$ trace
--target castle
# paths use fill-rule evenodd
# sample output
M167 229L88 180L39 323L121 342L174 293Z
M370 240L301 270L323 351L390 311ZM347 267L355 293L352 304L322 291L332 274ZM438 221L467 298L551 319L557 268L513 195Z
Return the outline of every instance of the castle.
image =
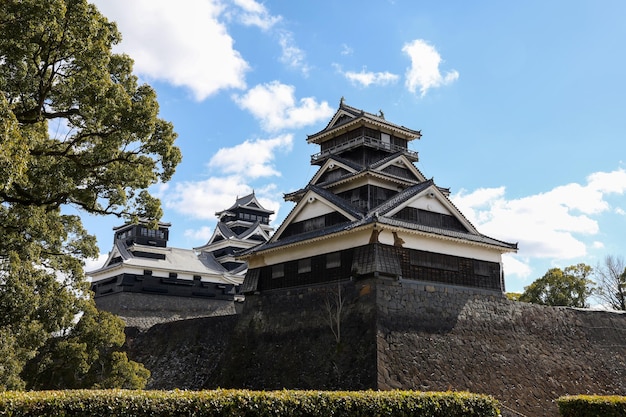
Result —
M321 148L310 160L320 168L307 185L284 197L296 204L271 237L263 209L248 195L217 216L221 220L208 244L187 253L223 261L222 278L199 274L213 297L175 296L178 286L170 280L184 278L188 289L199 288L193 277L181 273L172 279L164 271L147 274L132 262L150 262L136 253L167 251L162 241L135 240L144 233L133 224L115 231L132 231L117 242L100 279L94 281L99 306L119 311L129 325L126 348L130 358L144 364L152 373L148 389L195 389L212 388L360 390L364 389L463 390L493 395L502 403L503 415L558 416L554 400L565 394L626 394L626 315L610 312L548 307L511 301L506 299L501 255L517 251L517 245L481 235L448 198L449 190L424 177L414 164L419 156L407 147L421 132L388 122L382 114L372 114L346 105L343 100L327 127L307 138ZM156 324L141 333L129 328L157 314L190 319ZM156 280L167 293L132 292ZM246 246L227 243L237 236L249 241ZM236 278L234 295L222 280ZM257 217L246 217L244 211L257 205ZM221 302L242 308L213 308ZM144 296L134 304L124 296ZM236 229L236 219L250 222ZM245 296L245 303L234 303L235 297Z
M418 153L408 148L410 142L421 137L420 132L387 121L382 114L375 115L346 105L343 100L325 129L308 137L307 142L320 145L320 151L311 157L311 164L319 166L318 171L304 188L286 195L285 199L297 204L268 241L241 254L250 265L242 291L248 293L341 280L383 276L398 279L440 283L490 291L502 294L505 290L501 254L517 251L517 245L481 235L448 198L449 190L436 185L432 179L426 179L414 164L418 159Z
M497 240L479 233L448 198L450 189L437 186L432 179L426 179L414 163L418 161L418 153L408 148L409 143L421 137L420 132L387 121L382 114L373 114L349 106L342 100L337 111L324 129L308 137L307 142L319 145L321 151L311 156L311 164L320 168L304 188L285 195L285 199L296 204L274 235L268 219L273 212L263 208L253 193L237 199L231 207L216 213L218 220L212 236L206 244L192 250L167 247L170 223L160 223L157 229L150 229L146 222L115 227L114 246L103 267L90 273L95 298L99 307L121 315L131 325L137 323L130 317L147 309L152 310L150 324L170 319L233 314L235 302L243 300L242 296L280 288L294 287L370 277L380 277L455 285L503 294L505 290L501 254L517 251L517 245Z

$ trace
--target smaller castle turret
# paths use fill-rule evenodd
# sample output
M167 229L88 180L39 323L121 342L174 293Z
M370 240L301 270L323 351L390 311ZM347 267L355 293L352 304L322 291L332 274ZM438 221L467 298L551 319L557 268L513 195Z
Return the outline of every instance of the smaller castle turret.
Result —
M124 317L130 325L134 322L129 316L138 317L143 324L149 315L153 318L147 321L151 324L175 318L236 314L235 302L244 301L240 291L247 269L247 262L236 259L237 252L249 249L268 240L272 229L268 224L273 211L263 208L253 193L237 199L234 205L225 210L216 213L218 220L212 237L205 245L192 249L183 249L168 246L171 223L159 222L157 228L151 228L147 221L125 224L114 229L114 244L105 263L101 268L87 273L92 279L91 287L98 307Z

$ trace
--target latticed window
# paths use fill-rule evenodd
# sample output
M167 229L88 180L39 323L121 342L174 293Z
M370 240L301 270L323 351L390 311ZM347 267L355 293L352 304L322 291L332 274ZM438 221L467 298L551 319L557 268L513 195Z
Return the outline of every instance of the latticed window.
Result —
M306 259L302 259L298 260L298 274L301 274L311 272L311 259L309 258L304 258Z
M327 269L336 268L341 266L341 254L338 252L334 253L331 253L326 255L326 267Z
M272 266L272 271L271 276L273 279L278 278L284 277L284 264L278 264Z

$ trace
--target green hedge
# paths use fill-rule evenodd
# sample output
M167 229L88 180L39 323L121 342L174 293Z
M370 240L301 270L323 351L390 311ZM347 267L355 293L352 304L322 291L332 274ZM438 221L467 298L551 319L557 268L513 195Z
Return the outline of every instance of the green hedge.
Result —
M626 397L620 396L601 396L580 395L576 396L565 396L557 399L560 413L562 417L594 417L598 416L607 417L626 417Z
M70 390L62 391L0 392L0 416L14 417L31 416L73 417L77 416L102 417L171 417L175 416L198 417L314 417L318 416L349 417L382 416L407 417L499 416L497 401L492 397L463 392L431 393L408 391L370 391L348 392L313 391L254 391L238 390L182 391Z

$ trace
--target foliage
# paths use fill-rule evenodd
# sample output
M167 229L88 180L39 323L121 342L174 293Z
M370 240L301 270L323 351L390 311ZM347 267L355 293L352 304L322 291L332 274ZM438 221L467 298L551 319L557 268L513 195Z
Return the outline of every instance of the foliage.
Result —
M593 294L593 282L588 278L592 271L591 267L582 263L566 267L563 271L559 268L551 268L543 277L538 279L524 289L519 301L551 306L563 306L584 308L588 306L588 298Z
M22 373L29 389L47 389L110 388L118 388L135 389L144 387L150 374L142 365L129 361L125 352L118 351L124 342L124 321L109 312L99 310L88 304L81 319L67 334L48 339L35 358L28 362Z
M97 256L96 240L83 229L79 216L69 214L72 210L96 214L111 214L130 219L145 217L156 221L161 215L160 203L147 192L148 186L170 179L181 157L179 149L173 145L176 136L171 124L159 118L155 92L148 85L139 85L132 71L132 61L129 57L111 53L111 47L121 39L115 24L110 22L85 0L6 0L0 9L0 334L0 374L0 390L21 388L25 385L18 375L25 362L33 358L51 335L72 328L76 315L93 307L83 271L84 259ZM62 349L76 353L81 349L67 345Z
M626 264L623 258L609 255L604 259L604 263L597 266L594 275L598 288L597 295L600 300L615 310L626 311Z
M622 396L603 396L581 395L575 396L565 396L557 399L560 413L562 417L594 417L598 416L609 417L622 417L626 416L626 397Z
M522 296L522 293L512 292L508 292L505 294L508 300L515 301L519 301L521 296Z
M429 393L406 391L325 392L321 391L284 391L262 392L240 390L192 391L131 391L107 390L105 391L9 392L0 395L0 415L11 415L15 417L34 415L43 416L62 415L69 416L152 416L156 415L179 416L208 416L223 417L248 416L269 417L296 416L331 416L340 417L385 415L399 417L418 416L441 417L467 416L486 417L499 415L497 401L489 396L461 392Z

